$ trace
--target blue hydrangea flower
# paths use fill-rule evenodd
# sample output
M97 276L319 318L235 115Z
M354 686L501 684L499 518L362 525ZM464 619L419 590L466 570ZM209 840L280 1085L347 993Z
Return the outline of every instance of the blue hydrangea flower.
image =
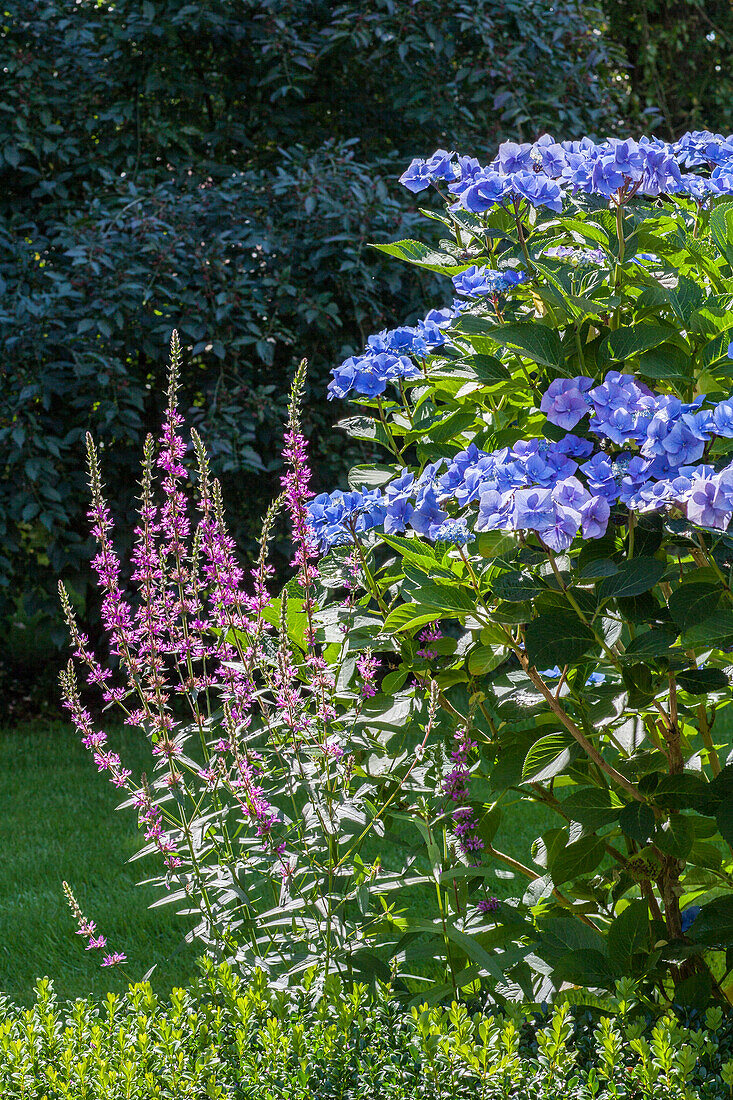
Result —
M478 518L475 524L475 531L487 531L505 529L511 527L511 513L512 507L511 494L504 494L492 488L488 488L481 492L479 500L479 511Z
M457 292L465 297L476 298L490 294L502 293L526 281L527 277L525 272L512 269L498 270L473 265L454 277L452 281Z
M607 437L622 446L630 441L638 441L644 437L647 423L652 419L657 407L654 396L646 387L642 387L632 376L609 370L601 384L588 391L588 395L593 405L593 415L589 423L590 430L596 434Z
M512 518L512 522L515 529L530 529L542 533L555 521L555 506L550 489L527 488L517 490L514 496Z
M683 934L687 932L699 915L701 911L701 907L696 905L691 905L682 910L681 915L681 930Z
M550 422L567 430L574 427L589 411L589 402L586 396L594 381L589 377L579 376L571 379L556 379L552 381L542 397L540 408Z
M507 177L489 169L482 169L463 185L460 190L460 204L467 210L473 213L483 213L502 203L511 188Z
M497 170L506 175L512 174L523 171L529 171L533 168L532 155L532 145L528 143L519 144L508 140L500 145L493 165Z
M414 511L412 500L414 492L414 475L406 470L402 470L400 474L394 481L390 482L385 491L385 511L384 530L386 534L400 534L405 531Z
M448 513L441 508L438 501L434 485L428 485L418 495L414 509L410 518L410 525L417 533L433 538L433 533L448 517Z
M383 524L386 513L385 503L379 490L368 491L363 487L361 491L344 492L339 489L330 494L322 492L307 504L309 521L314 537L322 551L326 552L334 546L353 542L353 531L363 532Z
M335 397L345 398L351 391L372 398L378 396L386 390L388 384L400 378L413 379L421 377L420 368L404 355L397 355L392 352L370 349L366 354L349 358L332 371L332 380L329 384L327 390L329 401Z
M453 194L462 195L469 185L483 173L488 170L481 166L480 162L476 158L458 154L457 178L449 183L448 190Z
M723 530L727 529L733 514L733 508L727 494L720 491L716 476L700 476L692 477L690 487L684 495L687 518L696 525Z
M558 214L562 211L563 192L559 184L541 172L518 172L511 176L511 186L513 191L536 208L544 205Z
M412 193L418 193L428 188L431 182L438 180L453 181L458 177L458 172L452 161L453 153L439 149L427 160L415 157L400 178L400 182Z
M602 497L611 504L616 503L619 497L620 487L614 475L612 463L607 454L597 453L580 467L582 471L586 476L587 482L594 494Z
M592 497L583 504L580 509L582 537L593 539L601 538L606 532L610 515L610 503L604 496L598 495Z
M451 543L457 547L463 547L475 537L468 529L465 518L449 519L445 521L437 527L431 529L430 536L434 541L443 541Z

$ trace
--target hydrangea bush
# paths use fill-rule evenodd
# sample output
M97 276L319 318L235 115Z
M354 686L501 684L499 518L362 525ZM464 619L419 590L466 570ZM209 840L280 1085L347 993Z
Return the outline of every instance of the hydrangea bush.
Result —
M93 723L71 664L63 676L66 703L96 762L137 811L147 844L162 859L161 895L197 918L192 932L223 957L295 982L312 968L387 980L420 1000L487 991L495 1001L544 1001L569 984L607 991L622 977L633 978L649 1002L698 1005L731 999L728 950L733 938L733 767L725 711L730 701L733 494L730 312L733 290L733 141L696 132L671 145L656 141L505 143L490 166L443 151L411 164L401 179L413 194L434 186L445 206L424 211L447 232L437 248L406 240L379 249L446 278L447 298L418 323L372 335L363 353L335 368L328 396L361 406L339 426L375 447L375 462L352 469L348 487L312 498L298 407L303 371L295 377L282 497L266 516L260 557L245 588L202 443L193 432L196 472L189 474L176 394L180 355L174 338L169 408L159 448L147 443L129 592L114 550L96 449L88 443L93 523L112 663L107 669L76 625L71 596L62 593L78 668L151 739L151 775L133 777ZM535 842L531 866L502 849L496 836L531 800L557 817ZM280 504L292 517L295 578L276 599L268 590L267 542ZM497 902L495 883L510 878L513 896Z
M418 708L427 677L437 683L442 729L455 728L459 751L443 785L456 809L427 823L447 838L434 867L435 881L462 884L444 895L449 921L472 941L459 951L459 985L489 972L476 947L486 948L505 974L498 993L542 997L564 983L606 987L624 973L644 980L661 995L696 1003L730 996L728 950L733 930L731 793L733 774L729 726L733 545L733 405L731 395L733 320L733 138L692 132L673 144L652 140L504 143L490 164L442 150L407 167L401 182L414 194L433 186L445 207L423 211L446 228L438 249L410 240L377 248L447 277L447 300L416 324L381 332L335 371L329 394L363 406L340 427L382 449L383 460L351 470L349 490L319 495L308 509L332 585L357 555L367 582L360 605L381 620L372 644L393 652L374 705L398 698ZM526 799L555 810L558 824L537 838L530 867L493 846L500 821ZM492 868L503 865L516 876L517 896L490 910L480 892Z

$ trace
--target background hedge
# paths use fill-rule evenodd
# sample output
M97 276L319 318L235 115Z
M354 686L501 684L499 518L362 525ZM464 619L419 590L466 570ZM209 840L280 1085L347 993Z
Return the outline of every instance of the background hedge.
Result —
M367 249L367 242L409 236L417 209L395 181L407 158L440 145L490 152L501 138L532 139L549 128L567 135L619 133L653 104L676 101L679 56L665 9L685 10L686 58L709 57L711 44L699 36L700 21L717 20L727 4L645 3L634 17L660 48L627 74L641 32L622 14L628 6L608 0L606 11L580 0L433 0L327 3L320 0L143 0L69 4L54 0L9 0L0 17L5 76L0 128L0 614L8 643L1 658L14 683L26 673L38 680L40 643L61 641L54 580L61 574L83 600L89 584L81 442L89 428L101 439L113 512L130 517L136 464L144 434L158 423L166 342L175 325L188 342L185 399L214 456L241 546L250 545L261 512L277 486L284 395L294 362L305 354L311 361L308 429L319 486L334 485L345 466L345 443L331 431L332 412L323 399L327 371L382 326L411 317L431 299L430 285ZM729 66L714 87L700 80L688 118L721 126Z

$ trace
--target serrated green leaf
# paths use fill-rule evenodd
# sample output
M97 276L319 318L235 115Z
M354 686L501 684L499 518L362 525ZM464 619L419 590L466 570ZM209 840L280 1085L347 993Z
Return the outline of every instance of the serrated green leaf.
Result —
M649 349L653 348L667 340L674 331L670 326L664 326L657 324L640 323L632 326L617 329L603 338L598 350L598 360L604 362L609 360L624 361Z
M592 630L571 612L558 611L552 614L543 615L529 622L525 629L525 642L527 656L531 664L540 670L571 664L587 653L596 644Z
M348 483L351 490L359 491L364 487L370 490L384 487L394 476L394 468L386 465L370 464L368 465L358 465L351 468L348 474Z
M609 928L607 938L607 948L611 965L621 973L628 973L630 961L633 954L648 949L650 938L650 923L647 902L643 900L634 900L612 922Z
M605 845L603 840L594 836L588 836L580 839L559 850L550 861L548 869L554 883L558 886L564 883L592 873L598 866L602 860L605 852Z
M600 787L584 787L575 791L562 801L563 813L568 815L571 820L577 821L588 829L595 830L611 823L618 818L619 814L623 808L623 804L611 789Z
M434 609L427 608L417 603L406 603L397 607L388 614L384 624L385 631L402 632L425 625L439 618Z
M473 413L464 411L459 409L431 425L425 433L425 437L436 443L445 443L461 434L475 422L475 417Z
M390 438L381 422L365 415L360 415L339 420L336 426L340 428L353 438L379 443L386 447L390 447Z
M654 348L646 351L640 355L637 372L647 378L654 379L690 379L692 375L692 361L690 356L685 350L674 344L668 343L662 343Z
M410 239L406 239L391 243L371 243L370 247L390 256L395 257L411 264L422 267L435 272L452 276L466 269L468 265L456 262L453 256L430 248L422 242Z
M525 758L522 770L522 781L543 783L564 771L577 756L580 750L575 741L563 730L544 735L533 744Z
M699 623L707 617L716 607L722 594L722 585L697 582L693 581L679 586L670 596L668 602L669 611L672 617L682 631Z
M606 600L611 598L636 596L649 590L659 581L665 570L665 563L654 558L641 556L620 562L617 572L601 581L597 589L599 600Z
M458 331L471 335L483 336L502 346L518 350L524 355L539 364L559 370L564 369L564 358L559 336L555 330L539 322L524 322L492 325L482 319L470 316L466 316L458 321L455 326Z
M626 806L619 816L619 823L623 833L644 846L653 833L655 822L653 810L647 804L635 801Z
M519 602L536 597L547 590L547 585L537 579L529 573L506 572L498 575L491 583L493 594L499 598L511 602Z
M693 825L690 819L682 814L672 814L668 820L655 832L654 841L661 851L678 859L685 859L689 853L695 838Z
M721 254L733 268L733 202L722 202L715 207L710 216L709 224L712 237Z
M427 607L433 607L441 611L452 611L459 613L476 612L476 596L471 592L455 584L451 586L432 583L428 581L420 586L415 594L418 598L420 603Z
M468 670L471 675L481 675L493 670L506 658L506 649L500 646L482 646L472 648L468 656Z
M692 646L702 645L720 648L733 641L733 610L720 609L697 624L688 628L683 635L682 644Z
M667 656L678 635L678 631L670 626L652 629L636 636L627 646L623 655L623 659L638 661L654 657Z
M730 689L730 682L728 677L721 669L713 668L703 668L699 669L693 669L677 674L677 684L685 691L694 695L702 695L712 692L724 691Z

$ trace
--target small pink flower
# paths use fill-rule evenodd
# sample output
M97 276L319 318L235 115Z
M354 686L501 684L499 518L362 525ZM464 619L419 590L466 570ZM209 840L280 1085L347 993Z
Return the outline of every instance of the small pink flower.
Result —
M124 953L118 952L114 952L105 956L101 964L104 967L111 967L127 961L127 957Z

